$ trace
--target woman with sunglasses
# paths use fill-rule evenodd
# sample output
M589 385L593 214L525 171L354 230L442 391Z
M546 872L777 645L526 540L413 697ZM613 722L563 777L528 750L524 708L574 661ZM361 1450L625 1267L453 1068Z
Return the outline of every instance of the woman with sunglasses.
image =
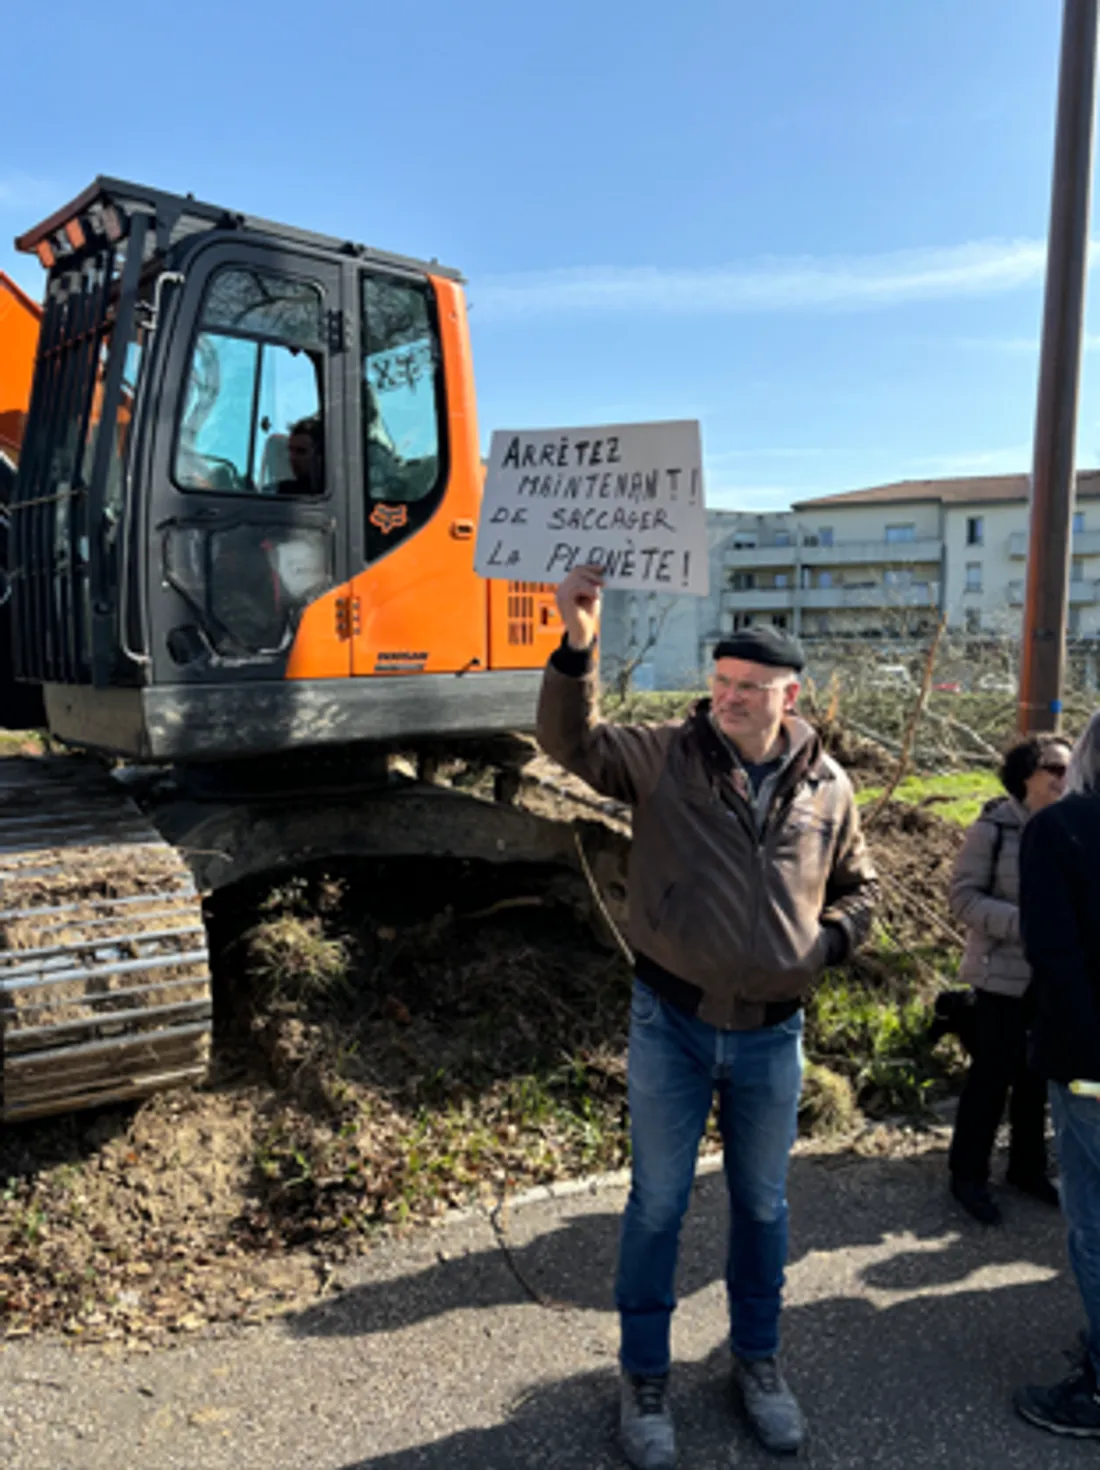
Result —
M954 868L949 893L951 910L966 931L966 945L959 978L975 988L974 1055L960 1100L949 1157L952 1194L972 1217L986 1225L999 1224L1001 1215L988 1186L992 1150L1007 1098L1011 1091L1008 1182L1024 1192L1057 1207L1058 1194L1048 1177L1045 1141L1046 1081L1027 1064L1027 1036L1032 1008L1028 993L1032 975L1022 949L1019 908L1019 853L1023 828L1032 814L1057 801L1063 795L1070 752L1068 745L1055 737L1030 736L1009 749L999 773L1007 794L988 803L969 831Z

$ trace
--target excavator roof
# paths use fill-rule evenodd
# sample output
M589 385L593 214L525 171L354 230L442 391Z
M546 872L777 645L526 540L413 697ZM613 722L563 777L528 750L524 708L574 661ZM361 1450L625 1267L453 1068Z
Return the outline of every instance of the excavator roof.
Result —
M143 212L155 226L158 249L162 251L186 236L212 229L239 229L266 235L290 244L328 251L359 259L425 271L460 281L462 274L433 260L425 261L378 250L346 240L296 228L199 201L191 195L179 195L101 175L78 196L15 240L17 250L36 255L47 270L66 256L82 254L88 247L119 241L127 234L131 216Z

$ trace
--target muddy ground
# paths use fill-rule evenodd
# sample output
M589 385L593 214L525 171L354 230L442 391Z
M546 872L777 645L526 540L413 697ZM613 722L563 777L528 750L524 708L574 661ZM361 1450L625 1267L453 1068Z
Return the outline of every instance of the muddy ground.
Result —
M616 948L601 946L537 874L476 871L465 865L337 864L220 898L209 910L218 1002L214 1069L205 1087L158 1096L141 1105L10 1128L0 1134L0 1334L61 1331L74 1339L144 1347L211 1322L260 1320L339 1286L340 1265L384 1231L419 1225L472 1201L495 1202L526 1186L622 1165L626 1158L624 1053L629 969ZM891 806L872 825L870 840L884 880L881 930L856 971L872 992L928 996L948 976L957 954L944 898L947 874L963 834L927 809ZM881 757L845 751L865 784L883 780Z

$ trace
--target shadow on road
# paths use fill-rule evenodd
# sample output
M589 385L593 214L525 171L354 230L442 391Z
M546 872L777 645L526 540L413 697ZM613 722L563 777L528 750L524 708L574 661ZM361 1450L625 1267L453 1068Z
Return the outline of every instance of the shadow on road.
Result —
M1060 1441L1019 1421L1011 1410L1011 1389L1020 1383L1062 1375L1067 1366L1058 1349L1069 1346L1077 1319L1066 1316L1067 1294L1061 1283L1035 1282L989 1291L968 1291L909 1300L885 1309L848 1297L790 1309L785 1327L787 1368L811 1421L812 1441L799 1463L830 1470L875 1466L879 1470L969 1470L989 1464L1056 1470L1095 1464L1095 1446ZM615 1372L609 1367L538 1387L518 1400L503 1423L465 1431L402 1451L361 1459L343 1470L503 1470L518 1466L552 1467L556 1470L607 1470L622 1464L614 1444ZM672 1393L683 1465L706 1470L733 1465L761 1470L775 1462L757 1446L732 1399L725 1349L719 1345L699 1361L676 1364Z
M1065 1261L1060 1216L1031 1201L1009 1202L1006 1228L986 1231L965 1218L947 1195L942 1155L872 1161L849 1155L795 1158L791 1172L791 1266L810 1251L828 1253L877 1244L899 1232L943 1244L936 1250L905 1252L864 1269L867 1286L910 1291L956 1282L984 1266L1026 1260L1045 1270L1062 1270ZM400 1329L455 1310L487 1310L540 1298L581 1310L610 1311L620 1220L617 1195L615 1209L573 1215L530 1241L510 1240L508 1254L498 1247L438 1262L418 1273L359 1286L287 1320L294 1336L356 1336ZM725 1185L720 1173L699 1178L683 1235L678 1291L681 1301L725 1277Z

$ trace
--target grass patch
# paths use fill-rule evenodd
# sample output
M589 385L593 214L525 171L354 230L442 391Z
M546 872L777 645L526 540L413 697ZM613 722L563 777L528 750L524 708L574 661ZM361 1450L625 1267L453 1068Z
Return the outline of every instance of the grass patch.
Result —
M346 941L341 938L326 938L320 915L306 918L288 912L257 925L245 937L245 947L251 971L267 985L272 995L299 1000L315 995L332 997L349 986Z
M914 994L895 996L856 983L838 973L829 973L807 1007L806 1051L812 1063L847 1081L853 1097L863 1111L871 1116L924 1112L931 1097L942 1091L951 1069L950 1059L937 1056L928 1042L929 1007L926 999ZM831 1086L824 1105L827 1115L844 1106L836 1100L840 1090L830 1077Z
M990 799L1004 794L999 778L993 770L978 769L931 776L909 775L893 791L892 799L907 804L933 807L938 817L961 826L968 826L976 819L985 803ZM863 788L856 795L857 806L866 806L881 797L884 787Z

